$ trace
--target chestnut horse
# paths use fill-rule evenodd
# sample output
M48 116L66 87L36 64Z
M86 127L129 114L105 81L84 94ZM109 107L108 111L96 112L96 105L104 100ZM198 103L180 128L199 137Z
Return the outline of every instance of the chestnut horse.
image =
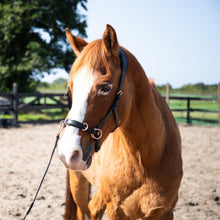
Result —
M66 28L66 35L77 57L72 67L68 85L72 93L72 106L65 122L65 130L58 146L58 154L67 169L67 177L65 219L84 219L86 215L91 219L101 219L106 208L110 220L138 219L156 220L160 219L167 220L173 219L173 210L178 198L178 191L182 176L181 140L177 125L168 106L155 87L148 79L143 69L134 56L127 50L119 46L115 30L108 24L102 39L88 43L82 39L74 36ZM91 184L95 186L96 192L93 198L89 198Z

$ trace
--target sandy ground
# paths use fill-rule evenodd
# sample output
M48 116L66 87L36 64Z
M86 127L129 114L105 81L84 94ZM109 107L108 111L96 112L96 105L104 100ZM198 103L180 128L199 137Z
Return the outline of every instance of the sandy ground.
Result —
M54 144L57 124L51 124L47 125L23 125L19 128L10 128L6 129L0 128L0 220L21 219L23 218L33 198L47 164L51 152ZM188 219L191 220L220 220L220 128L216 127L209 127L185 126L181 125L180 129L182 137L183 148L184 176L179 195L179 200L175 210L175 219L182 220ZM55 154L47 176L39 194L38 198L32 210L27 219L42 220L61 219L64 212L65 174L65 169L63 165Z

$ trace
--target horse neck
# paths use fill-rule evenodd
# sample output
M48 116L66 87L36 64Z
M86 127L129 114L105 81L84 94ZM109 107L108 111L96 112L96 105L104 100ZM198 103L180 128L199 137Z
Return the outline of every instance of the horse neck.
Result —
M146 76L144 71L137 60L134 65L132 62L132 69L128 69L127 73L129 78L133 80L127 80L128 88L134 88L134 91L132 91L132 103L128 119L120 128L120 132L122 132L124 140L123 142L125 147L132 155L136 155L137 159L141 162L144 167L148 169L152 168L156 168L159 164L161 159L164 148L165 142L165 128L161 113L156 103L155 99L155 95L159 95L157 93L153 93L152 88ZM129 57L128 62L129 64Z

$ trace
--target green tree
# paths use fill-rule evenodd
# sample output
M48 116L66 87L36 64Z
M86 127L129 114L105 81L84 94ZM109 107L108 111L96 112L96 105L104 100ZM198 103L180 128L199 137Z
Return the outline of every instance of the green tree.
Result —
M75 31L78 36L85 37L87 24L85 15L81 15L80 11L87 10L85 5L87 0L18 0L1 0L0 5L0 87L0 91L10 91L12 86L13 82L17 82L19 86L19 91L32 91L36 89L36 79L43 76L44 72L52 73L54 68L64 68L67 72L69 70L74 58L72 50L66 40L65 33L65 26ZM47 38L43 37L46 33Z
M57 85L61 85L67 82L67 80L63 78L62 79L61 77L53 81L53 84Z

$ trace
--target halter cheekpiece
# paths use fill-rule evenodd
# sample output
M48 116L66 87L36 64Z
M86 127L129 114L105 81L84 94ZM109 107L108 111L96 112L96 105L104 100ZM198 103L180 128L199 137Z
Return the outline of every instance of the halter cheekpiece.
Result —
M127 61L125 53L121 47L120 48L120 61L122 71L119 84L118 90L116 95L112 106L107 113L100 123L97 128L91 128L87 123L83 123L78 121L69 119L69 118L62 121L62 127L71 126L75 127L83 131L91 134L91 136L95 141L95 152L98 152L100 148L100 140L102 136L102 131L101 129L104 124L112 113L114 114L115 120L115 124L116 124L114 129L112 132L117 129L118 125L118 114L117 110L118 104L119 103L122 92L121 90L124 78L126 73L127 67Z

